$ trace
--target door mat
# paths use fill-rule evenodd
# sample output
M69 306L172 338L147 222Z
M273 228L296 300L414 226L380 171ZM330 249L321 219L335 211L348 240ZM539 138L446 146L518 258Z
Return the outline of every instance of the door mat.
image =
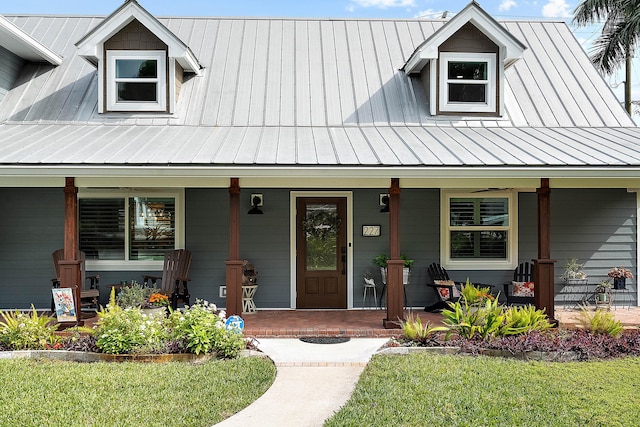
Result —
M307 343L318 344L335 344L348 342L351 339L348 337L301 337L300 340Z

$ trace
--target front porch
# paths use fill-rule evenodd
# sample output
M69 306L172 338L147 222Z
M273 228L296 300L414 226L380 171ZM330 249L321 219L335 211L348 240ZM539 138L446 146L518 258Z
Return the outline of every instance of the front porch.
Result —
M265 310L242 316L245 322L245 336L257 338L272 337L285 338L312 337L350 337L355 338L392 337L401 335L401 329L383 329L382 321L387 313L383 310L272 310ZM640 327L640 307L622 308L611 308L611 313L627 328ZM561 328L575 328L578 323L577 318L581 311L574 309L556 308L555 314ZM442 320L442 315L438 313L431 313L420 310L405 310L405 318L411 314L421 317L423 324L430 321L432 325L439 325Z

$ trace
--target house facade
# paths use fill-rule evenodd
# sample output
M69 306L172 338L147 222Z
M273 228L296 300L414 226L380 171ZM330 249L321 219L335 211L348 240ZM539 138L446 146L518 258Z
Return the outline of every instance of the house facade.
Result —
M455 279L498 285L510 281L519 262L537 260L537 304L553 312L554 305L572 304L580 297L561 280L565 259L579 258L593 284L598 284L612 267L623 266L637 273L640 170L640 133L563 22L494 20L474 1L449 20L407 20L261 19L154 17L135 1L127 1L108 17L8 15L0 18L0 194L5 214L0 225L0 308L46 308L50 305L51 252L63 246L68 255L68 284L74 282L76 248L86 253L86 271L100 275L103 287L161 271L163 253L176 247L192 250L190 294L238 311L241 260L251 260L258 272L258 290L254 298L259 309L349 309L363 307L363 277L368 269L381 286L380 273L371 261L379 254L390 254L387 319L394 321L406 290L407 306L427 306L436 300L426 272L428 264L439 262ZM402 286L400 254L414 260L408 285ZM637 287L632 281L627 304L638 305Z

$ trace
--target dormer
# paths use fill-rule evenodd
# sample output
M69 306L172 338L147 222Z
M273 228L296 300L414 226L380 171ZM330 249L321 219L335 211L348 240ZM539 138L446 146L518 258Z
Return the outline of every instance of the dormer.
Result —
M76 43L80 55L98 68L98 113L113 112L150 112L173 113L176 101L185 73L202 74L202 68L197 59L188 46L134 0L127 0L124 4Z
M430 115L451 115L502 116L504 111L504 70L520 58L526 47L473 1L421 44L413 53L402 68L410 77L421 79L429 100Z

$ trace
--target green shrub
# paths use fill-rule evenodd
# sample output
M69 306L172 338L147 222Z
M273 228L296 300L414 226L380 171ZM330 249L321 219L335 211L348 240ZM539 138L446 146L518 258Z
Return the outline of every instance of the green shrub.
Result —
M446 309L442 311L443 321L447 330L447 340L453 332L457 333L461 338L471 339L476 337L480 337L484 338L495 334L502 324L504 316L502 313L502 309L497 300L493 300L487 299L483 305L470 305L464 297L461 302L450 304L451 309Z
M244 347L244 340L241 334L236 331L226 330L224 322L224 312L218 312L216 306L205 301L198 301L190 307L171 312L167 320L169 326L171 338L183 341L189 351L196 354L215 352L222 357L235 357Z
M599 309L592 313L585 308L587 307L582 307L579 319L582 326L586 329L595 334L606 334L615 337L619 337L623 330L623 326L621 322L615 319L611 312L605 311Z
M461 292L461 298L466 301L470 305L474 305L483 304L487 299L492 301L496 298L491 294L491 287L481 287L473 285L467 277L466 283L462 285Z
M54 334L59 325L55 322L55 318L48 316L39 316L32 304L32 310L30 314L24 313L17 310L10 312L2 313L2 321L0 323L0 342L8 348L15 350L21 350L44 349L48 348L60 340Z
M543 331L552 327L548 320L544 310L539 310L532 306L514 307L505 307L499 304L497 299L484 299L482 303L476 304L470 304L466 298L462 298L460 303L450 304L451 308L442 312L447 333L446 338L448 339L452 333L457 333L461 338L472 339L477 337L484 338L497 336L525 334L534 331Z
M402 325L403 335L405 339L422 343L424 343L430 340L435 332L443 328L436 328L432 327L430 322L428 321L423 325L421 318L410 313L406 321L402 321Z
M102 352L112 354L147 353L156 352L163 348L168 336L164 323L164 316L149 316L145 314L138 308L128 308L124 309L115 303L115 290L112 289L109 305L97 313L99 318L96 327L97 346Z
M511 335L516 335L529 333L533 331L543 331L552 327L544 310L540 310L530 304L525 306L515 306L509 307L504 310L504 324L498 332L498 336Z

